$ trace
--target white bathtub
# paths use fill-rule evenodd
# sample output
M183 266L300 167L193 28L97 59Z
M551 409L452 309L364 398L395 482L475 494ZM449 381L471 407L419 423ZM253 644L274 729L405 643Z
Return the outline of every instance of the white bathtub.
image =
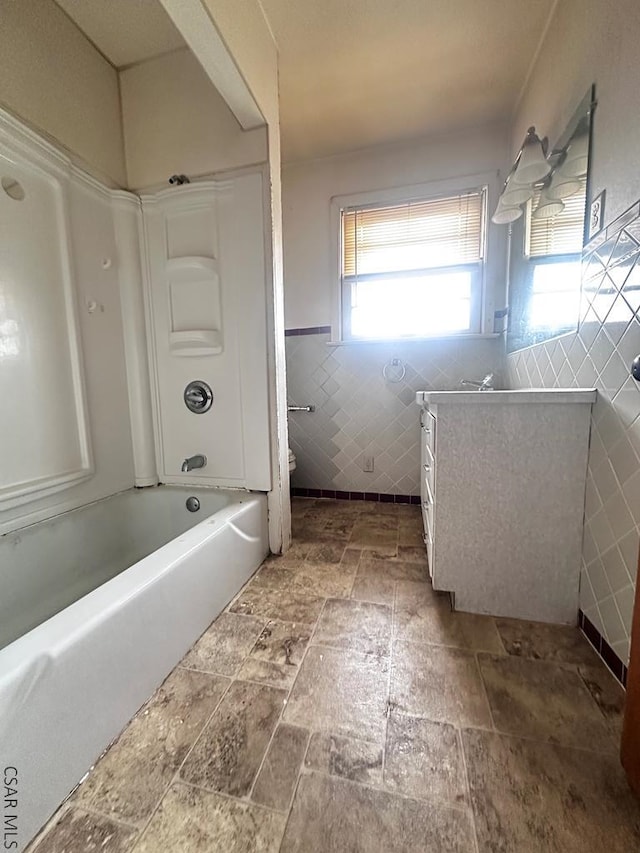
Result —
M169 486L152 489L128 491L0 538L0 718L0 769L17 768L17 808L0 798L0 848L21 850L101 753L261 563L268 550L266 495ZM189 513L184 502L192 494L202 502L199 512ZM5 846L16 839L19 847Z

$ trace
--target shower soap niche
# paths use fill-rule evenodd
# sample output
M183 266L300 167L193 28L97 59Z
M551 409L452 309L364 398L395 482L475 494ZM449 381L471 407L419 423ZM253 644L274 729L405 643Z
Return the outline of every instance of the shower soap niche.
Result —
M223 343L220 290L220 281L217 261L213 258L197 256L186 256L168 260L166 266L169 296L170 315L169 344L170 351L173 356L187 357L216 355L223 351Z

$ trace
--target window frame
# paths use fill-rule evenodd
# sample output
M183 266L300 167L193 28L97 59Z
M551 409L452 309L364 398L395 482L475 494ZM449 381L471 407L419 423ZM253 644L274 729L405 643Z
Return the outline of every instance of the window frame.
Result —
M472 338L497 336L483 334L487 301L487 281L491 265L489 253L490 245L489 234L491 226L487 214L492 195L498 190L494 186L497 177L493 173L465 176L455 179L370 191L352 195L334 196L331 200L332 269L333 284L331 328L333 344L355 344L371 342L415 342L446 338ZM350 324L351 283L342 279L342 212L354 207L380 207L410 202L435 200L468 192L481 192L483 209L481 242L482 258L477 264L465 264L429 269L425 272L437 273L468 268L477 268L479 281L472 287L472 297L470 330L427 334L419 336L410 335L379 338L355 337L351 335ZM423 274L410 271L407 275Z

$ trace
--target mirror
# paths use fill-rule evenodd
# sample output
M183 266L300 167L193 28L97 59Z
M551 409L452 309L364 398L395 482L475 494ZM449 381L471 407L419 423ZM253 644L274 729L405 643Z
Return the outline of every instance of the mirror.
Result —
M509 310L507 332L507 352L513 352L543 341L577 330L580 305L581 255L587 235L588 166L593 112L595 105L595 90L593 86L577 109L567 127L547 157L553 169L544 182L537 184L533 198L525 204L524 215L510 225L508 273Z

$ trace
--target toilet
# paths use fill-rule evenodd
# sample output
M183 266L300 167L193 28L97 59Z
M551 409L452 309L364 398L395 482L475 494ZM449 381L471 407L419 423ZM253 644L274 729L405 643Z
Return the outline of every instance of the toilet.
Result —
M292 472L296 469L296 459L295 455L292 450L288 448L289 471Z

